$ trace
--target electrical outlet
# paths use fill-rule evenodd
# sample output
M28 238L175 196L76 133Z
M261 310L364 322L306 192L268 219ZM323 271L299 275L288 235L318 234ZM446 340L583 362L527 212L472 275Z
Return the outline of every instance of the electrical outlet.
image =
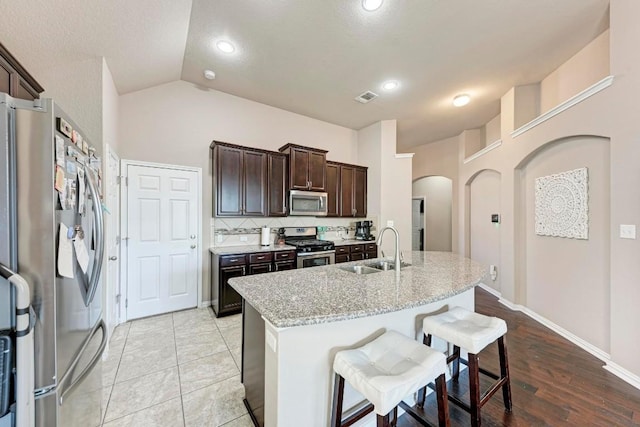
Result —
M217 243L222 243L223 239L223 236L220 234L218 234L217 237Z
M393 227L394 225L394 221L392 220L387 220L387 227Z
M247 236L240 236L239 240L242 242L246 242L248 240Z
M636 239L636 226L634 225L625 225L621 224L620 227L620 238L629 239Z

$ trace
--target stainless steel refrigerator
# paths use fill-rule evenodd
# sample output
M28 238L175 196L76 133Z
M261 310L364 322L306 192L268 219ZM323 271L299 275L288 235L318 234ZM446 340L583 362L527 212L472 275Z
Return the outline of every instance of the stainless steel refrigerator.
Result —
M14 99L5 94L0 94L0 262L21 275L29 283L35 320L35 426L43 427L99 426L102 418L101 395L102 391L101 356L106 344L106 329L102 317L102 288L100 276L104 253L102 205L100 201L100 156L99 147L91 147L78 125L49 99L27 101ZM11 331L14 327L11 314L15 308L8 282L0 278L0 331Z

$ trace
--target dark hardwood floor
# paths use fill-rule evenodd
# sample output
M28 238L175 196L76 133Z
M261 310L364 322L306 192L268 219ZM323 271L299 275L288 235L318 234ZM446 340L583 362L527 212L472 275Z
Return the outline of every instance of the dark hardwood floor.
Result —
M482 409L482 426L640 426L640 391L602 368L604 363L549 329L520 312L510 310L498 302L497 298L480 288L476 288L476 312L503 318L508 323L507 344L512 389L513 411L509 414L505 413L500 390ZM494 343L481 352L480 366L499 373L497 345ZM451 426L470 426L470 419L467 413L450 404ZM467 392L468 378L465 370L457 384L450 381L447 385L450 392L456 393ZM425 406L426 417L435 425L437 414L435 398L432 392ZM399 418L398 427L420 426L407 414ZM488 378L481 389L485 391L490 383Z

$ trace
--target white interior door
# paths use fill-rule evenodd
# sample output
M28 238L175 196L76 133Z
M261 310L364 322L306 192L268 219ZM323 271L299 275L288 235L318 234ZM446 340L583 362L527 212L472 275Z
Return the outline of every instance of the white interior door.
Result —
M120 169L120 160L116 153L108 146L107 151L106 179L107 179L106 187L107 207L109 212L105 215L106 229L105 243L107 263L106 280L107 284L106 289L107 300L106 305L106 316L108 329L110 335L116 325L120 323L120 303L121 299L120 272L120 189L119 181Z
M154 166L133 165L129 164L127 168L128 183L127 188L127 318L132 319L189 308L197 306L199 240L197 236L199 224L199 175L197 171Z

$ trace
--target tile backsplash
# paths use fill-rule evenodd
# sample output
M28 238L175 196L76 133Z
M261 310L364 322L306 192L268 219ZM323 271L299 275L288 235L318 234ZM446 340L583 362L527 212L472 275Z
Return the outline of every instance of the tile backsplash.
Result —
M375 231L377 223L377 217L371 217L354 219L350 218L332 218L292 216L275 218L267 217L225 218L211 218L211 245L217 247L244 245L260 245L260 227L269 226L274 240L279 227L309 227L326 226L325 240L354 239L356 221L365 220L373 221L373 230Z

